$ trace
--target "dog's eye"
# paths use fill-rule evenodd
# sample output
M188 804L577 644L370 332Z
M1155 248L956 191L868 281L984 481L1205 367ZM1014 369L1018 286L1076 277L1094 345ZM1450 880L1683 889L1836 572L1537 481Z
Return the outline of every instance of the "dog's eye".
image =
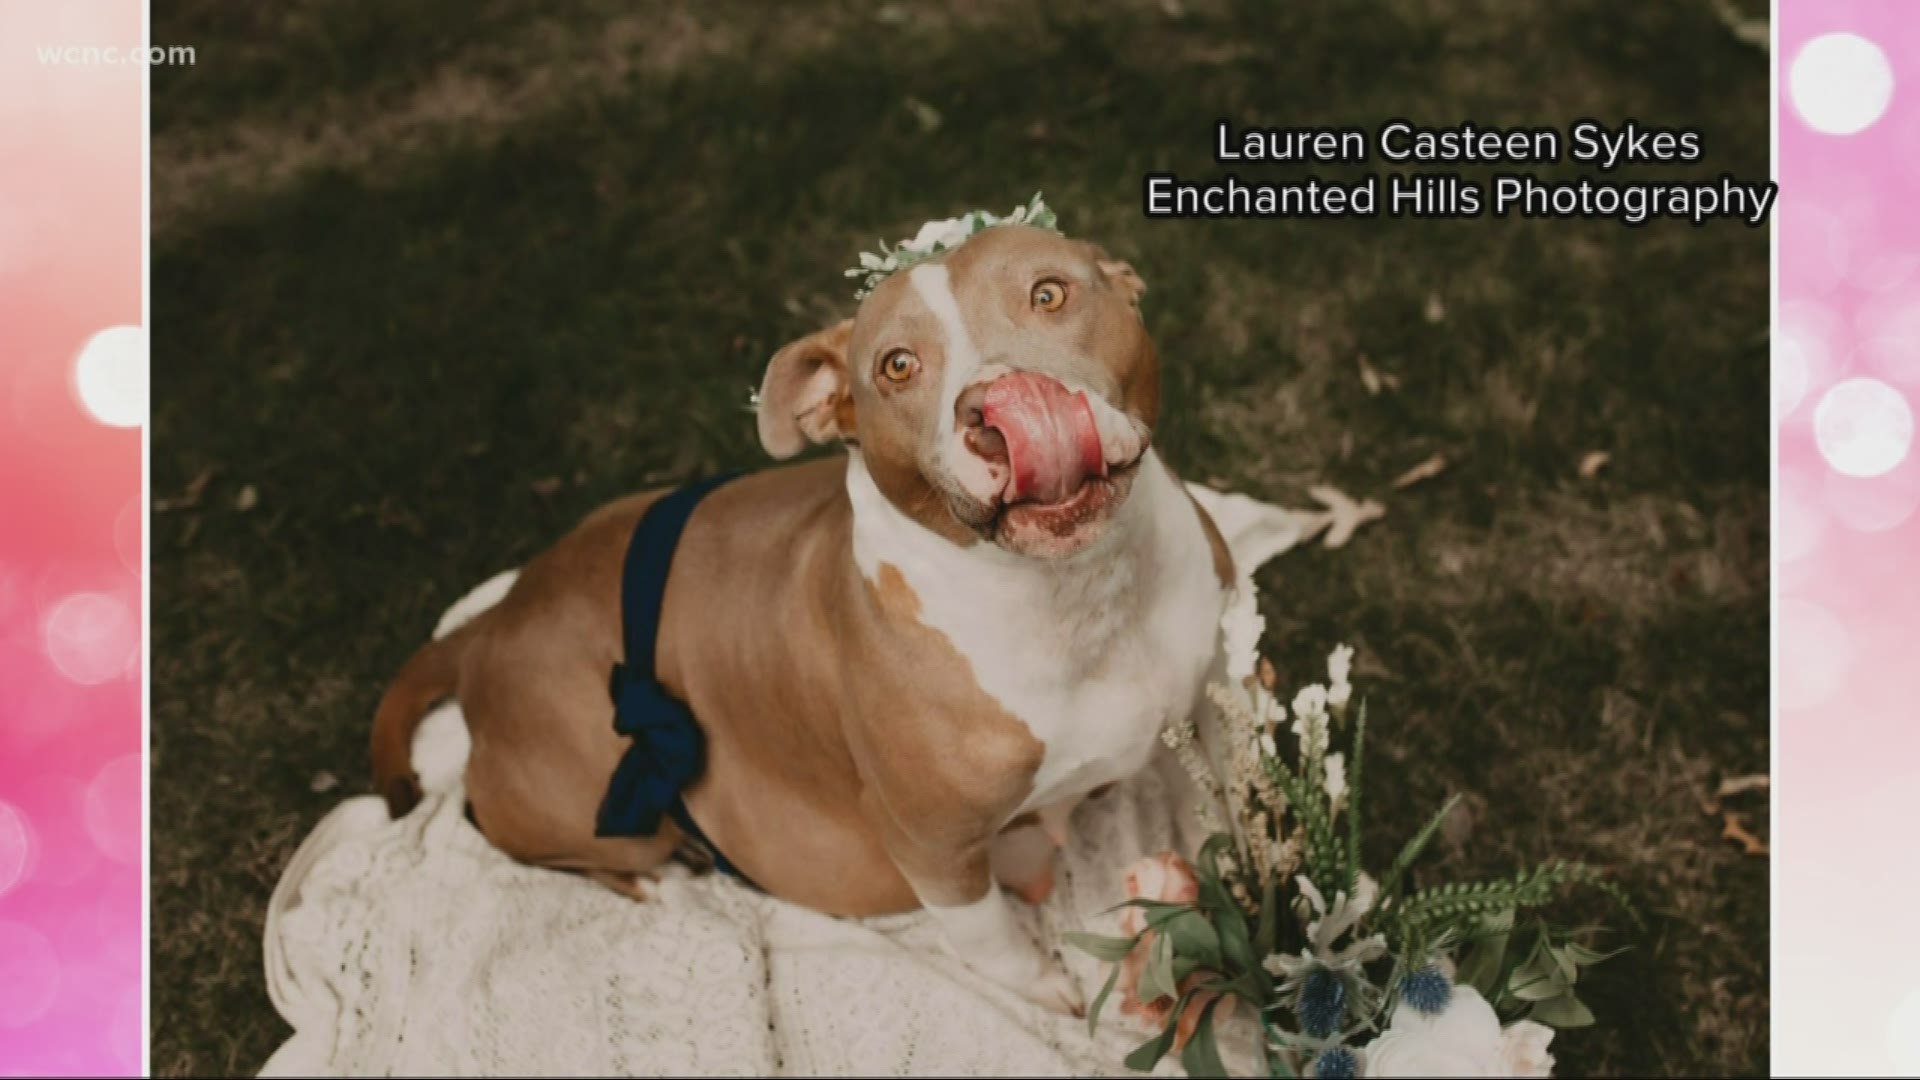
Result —
M1058 280L1049 279L1040 282L1034 286L1031 295L1032 306L1036 310L1049 313L1060 310L1067 298L1067 286Z
M880 372L883 377L894 383L904 383L913 377L919 369L920 363L913 353L905 349L895 349L885 355L880 364Z

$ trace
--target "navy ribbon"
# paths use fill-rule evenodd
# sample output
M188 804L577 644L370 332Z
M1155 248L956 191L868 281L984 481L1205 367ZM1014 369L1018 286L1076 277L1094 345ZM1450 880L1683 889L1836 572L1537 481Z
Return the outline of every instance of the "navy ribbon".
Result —
M738 875L693 821L685 807L683 792L702 775L705 763L705 737L687 704L671 696L656 678L655 659L664 594L674 552L694 508L707 495L739 474L727 473L683 487L655 501L642 516L629 543L623 567L621 599L625 661L614 666L608 689L615 707L614 731L633 740L615 769L595 822L597 837L657 835L665 816L712 853L717 869Z

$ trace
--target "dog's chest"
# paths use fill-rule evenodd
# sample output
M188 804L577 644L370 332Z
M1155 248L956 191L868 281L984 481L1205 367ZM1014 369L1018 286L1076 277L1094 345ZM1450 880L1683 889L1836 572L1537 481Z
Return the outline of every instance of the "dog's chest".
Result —
M908 580L920 598L922 621L943 634L967 661L976 684L1029 729L1045 750L1022 810L1037 808L1134 774L1148 763L1165 723L1192 710L1214 657L1223 594L1199 514L1174 480L1157 465L1136 489L1136 535L1112 556L1070 568L1038 566L1009 557L908 570Z

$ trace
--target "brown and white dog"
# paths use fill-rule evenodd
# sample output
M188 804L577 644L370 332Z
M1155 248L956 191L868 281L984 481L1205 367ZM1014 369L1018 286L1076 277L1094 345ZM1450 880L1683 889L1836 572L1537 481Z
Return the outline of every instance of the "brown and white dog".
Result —
M1001 225L882 282L851 319L787 345L771 359L762 388L758 435L775 458L837 439L849 453L739 478L698 504L671 564L655 657L659 682L691 707L708 739L706 772L685 794L691 817L737 867L768 892L831 914L862 915L928 907L957 955L983 974L1052 1009L1079 1011L1079 990L1020 928L995 879L1036 903L1052 889L1052 857L1073 807L1090 791L1134 774L1150 759L1163 723L1193 707L1209 668L1232 565L1219 533L1149 445L1160 402L1158 359L1137 311L1142 279L1092 245L1029 226ZM498 606L410 659L380 704L372 739L376 781L397 814L419 797L409 762L412 730L434 700L457 693L473 738L465 785L477 826L502 850L526 862L582 871L633 896L682 839L670 822L653 838L596 838L596 810L628 741L612 729L607 673L622 656L620 588L624 547L655 491L604 506L530 564Z

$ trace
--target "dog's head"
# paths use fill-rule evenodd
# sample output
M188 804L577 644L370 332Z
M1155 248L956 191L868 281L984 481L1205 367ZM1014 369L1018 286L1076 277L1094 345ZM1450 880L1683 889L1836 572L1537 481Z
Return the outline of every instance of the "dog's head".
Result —
M1137 309L1145 286L1133 269L1092 245L1027 225L1000 225L981 232L953 251L885 278L864 301L854 318L791 343L772 357L761 389L758 425L761 442L774 457L789 457L808 444L838 439L856 446L879 489L894 506L961 545L985 539L1017 554L1055 558L1084 550L1100 538L1129 493L1159 411L1159 363Z

